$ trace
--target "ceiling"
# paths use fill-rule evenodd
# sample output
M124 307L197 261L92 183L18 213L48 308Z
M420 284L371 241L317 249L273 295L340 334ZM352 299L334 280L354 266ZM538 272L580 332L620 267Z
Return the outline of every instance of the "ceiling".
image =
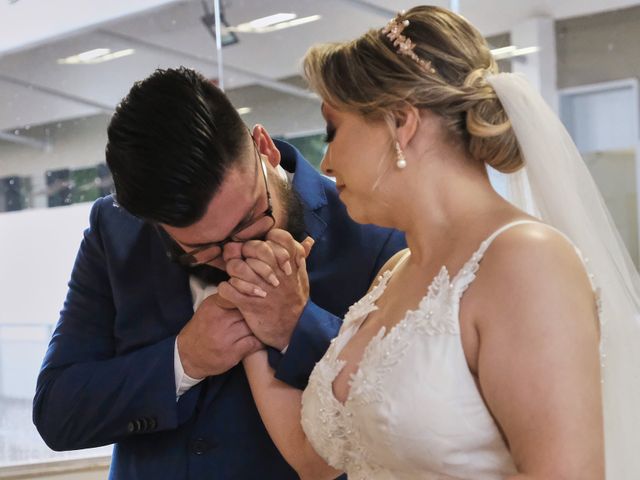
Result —
M214 39L200 21L203 11L202 0L113 0L98 2L79 0L0 0L0 89L0 132L5 140L17 129L101 113L109 113L126 93L134 81L144 78L156 68L183 65L198 69L211 78L219 76ZM224 86L229 91L258 87L253 93L294 96L309 103L309 95L299 83L282 80L298 74L300 60L311 43L349 39L372 27L382 26L395 10L414 6L416 1L349 0L221 0L228 24L235 25L279 12L294 12L299 16L322 15L319 21L271 33L261 34L239 33L239 43L223 48ZM488 36L506 32L514 25L530 17L544 15L560 19L636 5L638 1L618 0L566 0L560 1L528 0L459 0L460 12ZM56 60L95 48L136 49L133 55L94 65L59 65ZM435 1L440 5L448 8L450 1ZM214 0L205 0L211 6Z

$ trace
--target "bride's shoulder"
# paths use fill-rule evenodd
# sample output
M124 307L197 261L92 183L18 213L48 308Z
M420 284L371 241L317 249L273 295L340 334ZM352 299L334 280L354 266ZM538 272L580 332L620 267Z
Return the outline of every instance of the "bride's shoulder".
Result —
M491 293L490 297L484 296L487 302L494 301L496 295L509 299L513 307L517 303L519 308L525 308L530 304L537 304L541 301L565 303L562 299L590 301L593 292L585 266L584 260L575 246L566 235L543 223L527 223L508 229L497 236L486 251L478 273L477 283L484 294Z
M583 269L583 263L577 248L565 234L546 224L539 222L531 222L510 227L498 235L487 249L483 261L483 268L494 268L502 270L504 274L510 271L516 274L540 272L549 269L556 271L565 268L574 268Z

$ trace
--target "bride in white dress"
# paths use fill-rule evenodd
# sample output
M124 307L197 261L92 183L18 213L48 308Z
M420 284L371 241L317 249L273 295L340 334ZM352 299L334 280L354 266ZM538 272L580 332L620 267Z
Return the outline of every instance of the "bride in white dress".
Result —
M640 338L631 314L637 311L637 276L611 227L591 179L559 123L521 79L500 74L481 35L461 17L438 7L418 7L397 16L383 30L372 30L353 42L312 48L305 60L305 71L312 87L322 96L328 147L322 166L324 173L335 177L340 197L355 220L404 230L409 248L388 261L367 296L350 308L340 332L312 374L304 393L275 380L264 350L243 360L259 412L278 449L303 479L333 478L346 471L350 479L605 479L605 429L608 479L639 479L638 458L638 380L626 384L629 399L606 395L608 390L621 392L619 379L605 373L631 357L615 354L610 363L600 355L601 338L617 347ZM529 213L500 197L489 184L486 164L507 173L524 169L526 190L512 200ZM599 320L602 304L614 304L612 328ZM627 310L614 309L622 303L617 295L625 295ZM603 420L603 384L607 406Z

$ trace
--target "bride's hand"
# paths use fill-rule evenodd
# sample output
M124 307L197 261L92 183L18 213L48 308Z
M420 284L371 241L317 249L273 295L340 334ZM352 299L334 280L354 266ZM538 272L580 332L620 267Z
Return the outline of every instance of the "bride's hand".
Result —
M280 229L274 229L267 234L266 240L251 240L243 244L241 250L233 249L225 250L224 256L227 263L227 270L230 275L229 284L240 293L249 297L262 298L267 297L269 291L296 280L297 274L302 273L307 282L305 262L315 241L310 237L305 238L302 242L296 242L289 233Z
M287 231L275 229L267 235L266 241L252 241L245 243L242 249L242 258L225 258L227 271L231 276L230 280L219 284L219 294L238 308L252 331L262 342L279 350L284 349L289 343L294 330L309 298L309 281L306 269L306 259L314 242L309 238L302 242L297 242ZM271 282L264 280L272 276L276 279ZM286 256L287 260L283 268L281 261Z

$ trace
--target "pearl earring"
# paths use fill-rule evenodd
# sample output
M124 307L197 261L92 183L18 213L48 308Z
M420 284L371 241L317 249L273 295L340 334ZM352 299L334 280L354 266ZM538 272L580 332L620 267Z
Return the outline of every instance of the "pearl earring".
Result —
M402 169L406 168L407 164L407 163L401 148L399 142L396 142L395 145L397 157L396 165L398 169Z

